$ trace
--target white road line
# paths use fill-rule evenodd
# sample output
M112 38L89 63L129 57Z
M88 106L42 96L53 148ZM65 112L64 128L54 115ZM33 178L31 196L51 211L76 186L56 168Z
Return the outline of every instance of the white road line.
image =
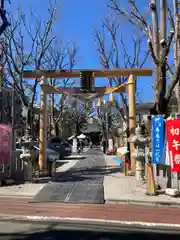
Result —
M81 223L93 223L112 224L117 224L122 227L124 226L125 227L129 226L134 227L145 227L149 228L154 227L173 228L180 229L180 224L161 223L150 222L132 221L120 221L114 220L96 219L82 218L56 217L50 216L52 217L44 216L30 216L12 215L6 215L1 214L0 217L0 219L9 220L21 220L40 221L50 221L55 222L62 221L66 221L70 223L76 222Z
M78 184L77 183L76 181L75 183L68 193L64 201L65 202L67 203L69 200L72 194L74 189L76 188L74 187Z
M175 227L180 228L180 224L175 224L157 223L149 222L131 221L122 221L112 220L98 219L80 218L70 218L52 217L34 216L27 216L27 219L42 220L60 220L73 221L86 222L90 222L109 223L113 223L123 225L135 225L151 227L161 226L164 227Z

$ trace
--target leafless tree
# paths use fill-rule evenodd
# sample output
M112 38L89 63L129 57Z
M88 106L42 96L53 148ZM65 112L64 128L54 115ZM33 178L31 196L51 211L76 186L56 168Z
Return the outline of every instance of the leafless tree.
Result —
M97 44L97 49L99 53L100 57L100 62L104 68L121 68L119 67L128 68L133 68L137 67L142 68L147 59L149 52L147 51L144 52L141 47L142 39L140 35L132 36L132 41L134 52L130 54L127 49L128 49L123 38L123 34L121 31L120 24L117 18L112 15L110 17L106 17L102 24L102 29L94 29L94 37ZM116 102L116 107L119 111L124 122L127 122L125 116L128 116L128 106L126 97L123 93L119 93L122 101L122 105ZM118 78L109 78L109 82L111 86L115 83L117 85L123 84L127 81L127 77L120 77ZM109 49L106 40L107 35L110 35L111 41L111 46ZM123 65L121 65L121 61L123 57Z
M52 69L56 70L65 69L72 69L76 63L75 60L78 49L78 46L74 43L69 42L57 41L51 46L49 48L46 55L45 56L46 61L47 69ZM50 108L50 125L52 128L51 134L56 135L58 134L56 130L61 130L62 133L62 124L66 97L67 99L67 95L63 94L58 94L58 98L53 94L49 94L49 98L50 102L49 106ZM72 87L74 84L74 80L67 78L65 79L49 79L49 84L57 88L59 88ZM59 116L55 116L55 110L57 110ZM56 126L58 125L59 127Z
M11 26L7 30L4 35L8 49L4 51L5 61L4 70L3 68L4 74L5 84L12 87L13 83L17 94L19 94L22 100L23 104L27 110L28 114L28 118L27 124L30 125L32 124L31 114L34 103L36 99L37 88L39 81L38 77L34 80L25 80L23 77L23 71L26 69L42 69L47 64L45 56L50 47L55 39L53 35L52 29L55 18L56 11L55 4L52 4L49 6L47 20L43 22L34 13L30 12L29 16L27 16L18 8L18 16L14 18L14 14L10 16L11 22Z
M66 122L69 129L70 127L71 131L71 132L77 135L79 135L81 131L86 125L87 124L89 119L94 117L95 109L95 107L87 102L82 100L79 100L77 95L72 98L71 104L69 104L65 105L63 110L61 116L63 120L63 123Z
M176 0L173 0L173 12L169 6L168 9L168 15L171 25L172 28L174 32L173 45L173 50L174 60L172 64L173 65L167 65L169 75L174 82L175 79L175 83L174 90L177 101L178 107L178 112L180 112L180 82L177 78L177 75L180 74L178 71L180 72L180 2ZM173 85L170 89L171 91L169 95L171 98L171 95L173 91Z
M123 16L133 25L137 27L140 31L147 36L148 40L148 46L154 65L154 74L155 80L154 84L155 92L155 104L151 112L154 114L160 113L161 114L166 114L168 106L172 93L180 79L180 47L180 29L179 20L180 22L179 5L178 0L169 0L168 2L165 0L160 0L160 9L158 6L159 1L153 0L150 1L149 6L151 13L152 24L146 20L143 14L138 8L134 0L129 0L129 9L123 8L120 4L118 0L109 0L109 4L108 7L119 16ZM171 50L171 45L174 40L174 59L173 64L170 63L169 54ZM167 75L166 77L167 69L172 79L172 84L167 90ZM171 29L167 29L168 22L167 21L167 12L171 25ZM168 4L173 4L174 8L172 11ZM179 90L178 95L179 97Z

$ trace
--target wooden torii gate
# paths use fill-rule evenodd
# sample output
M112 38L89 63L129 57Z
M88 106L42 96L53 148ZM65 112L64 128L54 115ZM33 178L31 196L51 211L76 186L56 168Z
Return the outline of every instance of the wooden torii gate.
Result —
M141 69L136 68L132 69L124 68L126 69L108 69L98 70L94 69L88 70L58 70L60 71L52 70L29 70L23 72L23 78L41 78L40 86L41 86L40 111L40 122L39 143L39 147L40 151L39 156L39 165L40 171L47 171L46 158L47 133L47 111L48 113L47 104L47 99L46 95L52 93L60 93L62 92L67 93L73 90L74 94L83 93L79 87L67 88L63 88L57 89L50 85L48 85L46 80L49 78L80 78L81 74L87 72L92 74L93 78L99 78L124 77L128 77L128 81L126 85L123 85L110 88L111 87L95 87L93 90L93 93L97 93L102 96L104 93L111 92L127 92L129 96L129 127L130 133L134 133L135 128L136 124L136 96L135 98L136 90L136 77L152 76L152 69ZM134 172L136 168L135 159L131 159L131 168ZM132 142L130 145L130 151L132 152L134 148L134 144ZM90 90L87 94L88 93L92 93Z

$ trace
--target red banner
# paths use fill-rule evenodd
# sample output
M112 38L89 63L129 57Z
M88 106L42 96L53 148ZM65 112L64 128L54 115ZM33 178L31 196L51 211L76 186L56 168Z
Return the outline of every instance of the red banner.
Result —
M171 171L174 172L180 172L180 119L177 119L173 120L166 120L166 130L168 145L168 149L170 161Z

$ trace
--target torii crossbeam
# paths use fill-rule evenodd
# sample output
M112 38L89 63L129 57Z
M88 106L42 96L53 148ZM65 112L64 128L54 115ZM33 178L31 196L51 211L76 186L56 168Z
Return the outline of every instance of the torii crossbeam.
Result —
M128 92L129 96L129 128L131 133L134 133L136 122L136 102L135 98L136 84L136 77L152 76L152 69L135 68L133 69L126 68L124 69L105 69L99 70L95 69L85 70L36 70L28 70L23 72L23 78L42 78L41 83L41 93L40 122L39 145L40 150L39 157L39 166L41 171L47 171L46 156L47 127L47 102L46 95L52 93L61 93L58 91L62 90L66 92L66 93L72 89L62 89L56 90L51 86L48 85L45 80L48 78L79 78L81 73L86 71L88 72L92 72L94 78L98 78L123 77L128 77L128 84L123 86L119 87L116 92ZM96 88L95 86L94 91L101 95L107 92L107 87ZM131 166L132 170L135 170L136 166L135 160L131 158ZM72 88L77 94L81 92L79 88ZM134 150L134 145L132 142L130 145L130 151Z
M88 72L92 71L94 75L95 78L99 78L106 77L104 78L117 77L123 77L121 76L128 77L129 75L133 75L137 77L140 76L152 76L152 69L146 68L135 68L131 69L127 68L123 68L119 69L105 69L101 70L95 69L72 70L34 70L36 71L31 70L27 70L23 72L23 77L26 78L39 78L43 76L43 77L48 78L78 78L80 77L80 73L83 72L88 71Z

